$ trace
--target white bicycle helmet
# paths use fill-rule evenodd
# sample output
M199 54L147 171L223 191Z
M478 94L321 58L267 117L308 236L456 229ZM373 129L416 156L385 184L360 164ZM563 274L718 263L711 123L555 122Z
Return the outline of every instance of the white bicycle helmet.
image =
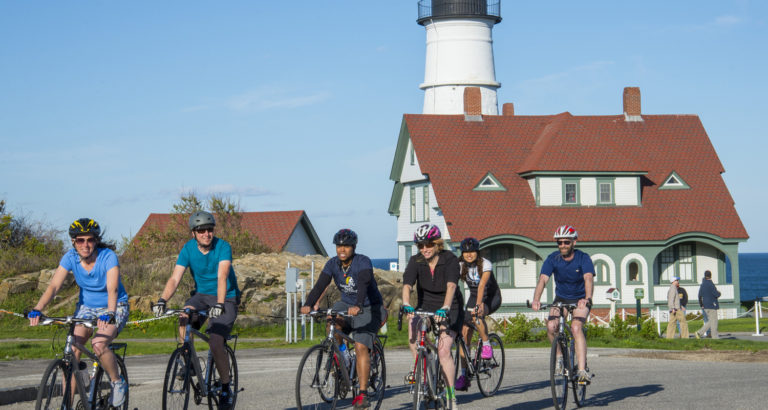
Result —
M554 234L554 239L567 239L576 240L578 237L578 233L575 228L569 225L563 225L558 228Z

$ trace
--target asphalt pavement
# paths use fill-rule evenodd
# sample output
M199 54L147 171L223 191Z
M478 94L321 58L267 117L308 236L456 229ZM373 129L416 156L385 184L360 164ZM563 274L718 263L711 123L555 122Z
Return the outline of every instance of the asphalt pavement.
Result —
M587 407L609 407L613 409L760 409L768 407L764 391L768 366L764 363L730 363L633 358L631 349L590 348L588 361L591 369L596 375L588 390ZM467 392L457 392L461 409L543 409L552 407L549 384L548 367L549 348L506 349L507 366L501 388L495 397L484 398L473 384ZM244 349L237 352L240 379L243 389L238 398L238 409L295 409L294 382L297 368L304 349ZM158 409L160 402L163 376L168 356L164 355L127 357L126 361L130 382L130 407L137 409ZM387 389L382 409L408 409L412 398L402 380L413 362L409 351L402 349L386 349ZM0 362L0 397L9 397L8 393L26 385L33 386L39 381L48 360ZM0 409L33 409L34 401L24 401L4 406ZM340 408L351 408L350 400L342 401ZM575 408L570 402L568 408Z

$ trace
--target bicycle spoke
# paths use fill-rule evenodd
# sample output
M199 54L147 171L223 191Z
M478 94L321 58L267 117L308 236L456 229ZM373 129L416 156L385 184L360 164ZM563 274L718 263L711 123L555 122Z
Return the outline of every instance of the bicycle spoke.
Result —
M568 380L570 373L568 353L567 349L561 348L564 342L557 336L552 342L551 346L550 367L550 377L552 398L554 405L557 410L564 409L567 401L568 384ZM559 370L558 362L562 360L563 364L563 370ZM561 351L562 356L558 357L558 350Z
M163 391L163 409L186 409L189 403L191 378L192 378L189 353L182 347L175 350L172 354L165 375Z
M493 351L493 355L491 359L482 359L479 352L476 356L477 360L476 377L477 377L478 387L483 395L487 397L494 395L498 390L502 381L505 369L505 354L503 344L499 336L493 333L489 335L489 341Z
M333 354L328 352L325 345L317 345L310 348L304 355L298 369L295 390L298 409L334 409L338 396L338 366L336 362L337 358Z

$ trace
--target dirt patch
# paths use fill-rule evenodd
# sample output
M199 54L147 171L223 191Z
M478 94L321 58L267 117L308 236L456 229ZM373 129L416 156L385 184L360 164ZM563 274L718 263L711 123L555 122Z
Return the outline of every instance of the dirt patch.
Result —
M700 350L698 351L679 351L661 352L657 351L649 352L634 352L626 356L633 357L656 359L697 361L720 362L761 362L768 363L768 351L764 350L755 352L743 351L728 351L706 350Z

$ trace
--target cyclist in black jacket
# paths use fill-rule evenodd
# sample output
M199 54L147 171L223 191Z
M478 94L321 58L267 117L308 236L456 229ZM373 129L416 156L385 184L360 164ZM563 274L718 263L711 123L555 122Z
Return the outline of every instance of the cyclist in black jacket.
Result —
M370 405L367 391L370 366L370 353L377 333L382 321L382 306L383 300L374 277L372 263L367 256L354 253L359 238L353 230L342 229L333 236L337 255L328 261L300 311L303 315L319 308L319 302L332 279L341 293L341 300L334 304L333 310L347 310L348 314L354 316L349 322L343 321L340 325L344 333L350 333L355 342L355 349L357 360L357 372L360 384L360 394L353 401L354 409L367 409ZM337 343L341 345L342 339L337 335Z
M415 308L435 312L436 316L442 317L441 327L443 331L438 342L438 356L448 384L448 397L452 409L458 409L455 394L455 367L450 350L456 336L461 330L463 323L463 297L457 289L460 275L458 259L451 251L445 250L439 227L426 224L419 227L414 234L414 241L419 249L419 253L410 258L404 273L402 297L404 311L411 314L415 309L410 304L410 296L413 285L417 284L418 304ZM412 353L416 357L416 336L418 322L413 315L409 315L409 340Z

